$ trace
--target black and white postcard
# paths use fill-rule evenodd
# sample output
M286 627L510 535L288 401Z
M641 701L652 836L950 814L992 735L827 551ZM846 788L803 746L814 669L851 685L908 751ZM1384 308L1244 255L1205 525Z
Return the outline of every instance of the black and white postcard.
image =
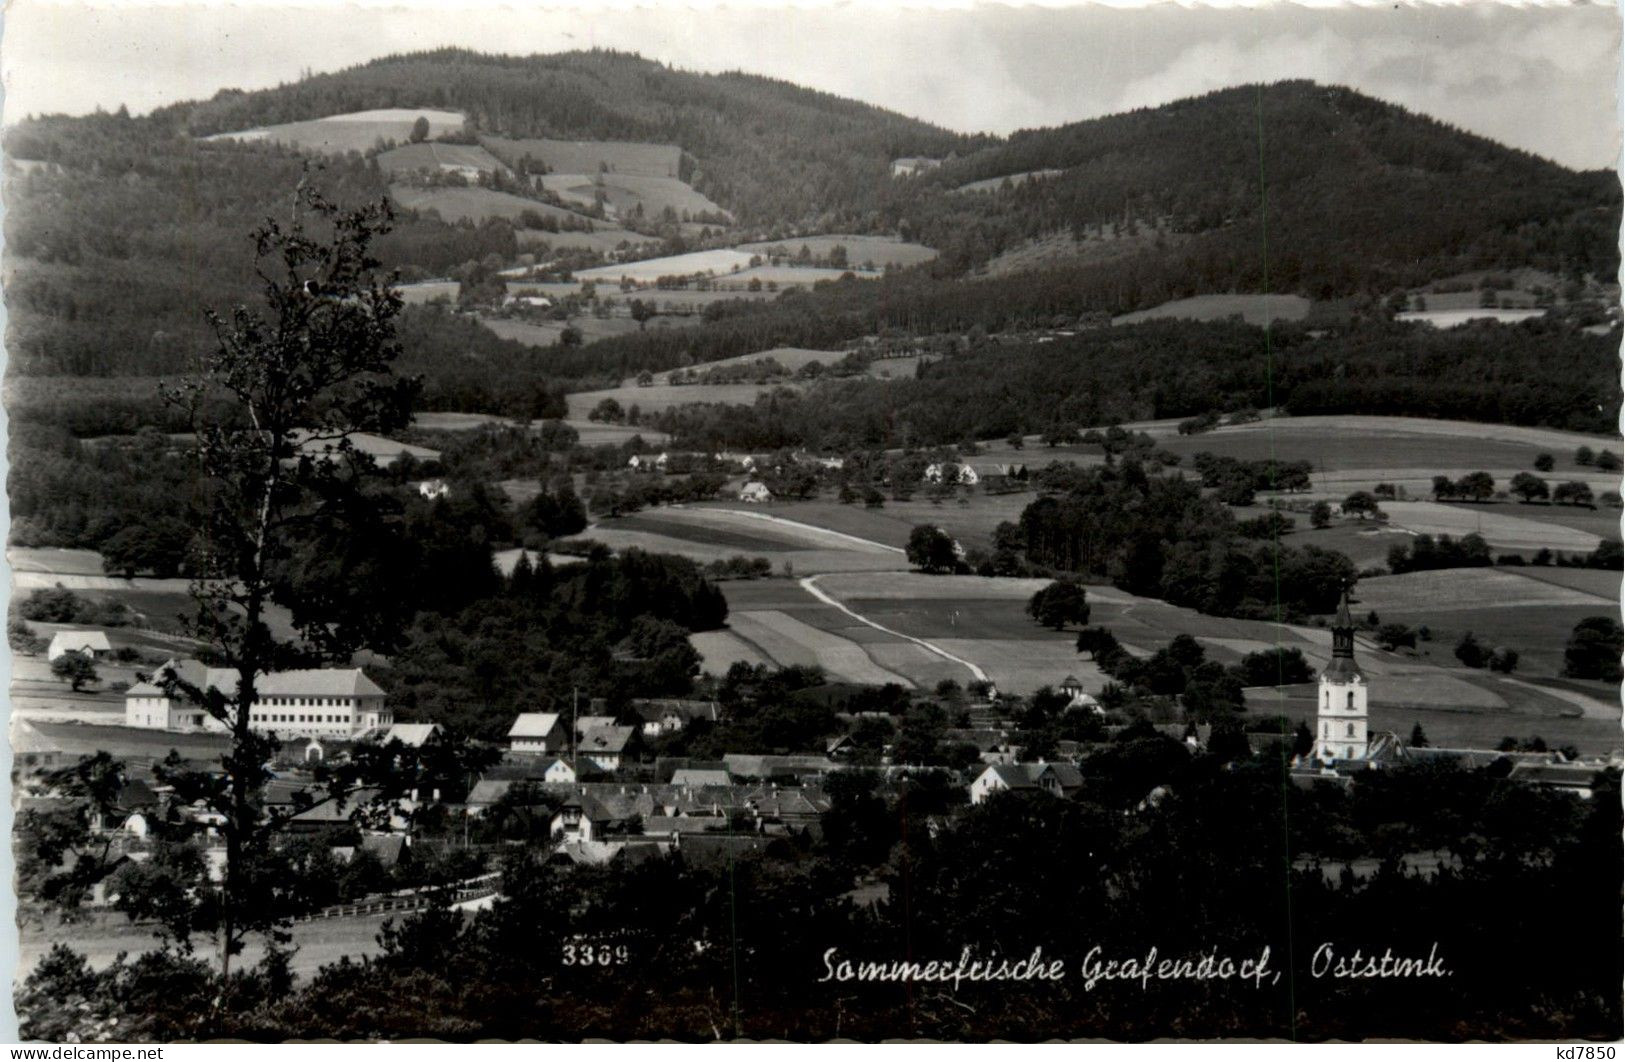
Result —
M1603 1042L1622 1038L1620 13L1612 4L1060 5L139 3L14 0L5 13L3 166L15 1036L44 1044L331 1041L1160 1040Z

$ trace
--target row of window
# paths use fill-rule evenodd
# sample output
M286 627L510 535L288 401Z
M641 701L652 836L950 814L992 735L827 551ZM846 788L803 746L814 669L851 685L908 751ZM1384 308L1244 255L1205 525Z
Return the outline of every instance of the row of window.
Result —
M251 721L265 723L306 723L329 724L349 724L350 716L342 714L307 714L251 712Z
M1355 707L1355 695L1353 691L1347 692L1347 707L1352 711ZM1330 691L1326 691L1323 695L1323 707L1330 707Z
M354 698L302 697L259 697L257 703L274 707L353 707Z
M1346 736L1351 737L1356 736L1355 724L1349 723L1347 726L1347 732ZM1323 738L1329 737L1330 724L1323 722L1321 726Z

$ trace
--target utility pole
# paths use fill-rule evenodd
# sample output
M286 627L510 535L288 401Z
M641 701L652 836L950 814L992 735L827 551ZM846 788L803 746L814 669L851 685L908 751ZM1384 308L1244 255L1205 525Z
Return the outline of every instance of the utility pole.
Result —
M573 772L576 768L576 744L578 701L578 687L572 686L572 721L570 731L570 765Z

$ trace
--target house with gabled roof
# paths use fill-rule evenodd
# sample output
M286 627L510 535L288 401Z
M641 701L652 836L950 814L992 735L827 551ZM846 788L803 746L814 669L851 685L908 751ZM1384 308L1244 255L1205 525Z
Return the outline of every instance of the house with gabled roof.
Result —
M1058 797L1068 797L1083 785L1083 777L1078 768L1069 763L994 764L987 766L970 784L970 802L979 805L998 792L1013 791L1043 791Z
M95 660L105 659L110 656L112 651L107 635L102 630L59 630L52 636L47 651L47 659L52 662L69 653L76 653Z
M628 754L628 748L637 727L608 725L596 727L583 733L577 742L576 751L578 759L584 759L607 771L612 771L619 768Z
M568 749L571 736L562 724L559 713L520 713L508 731L509 751L513 753L537 754L562 752Z

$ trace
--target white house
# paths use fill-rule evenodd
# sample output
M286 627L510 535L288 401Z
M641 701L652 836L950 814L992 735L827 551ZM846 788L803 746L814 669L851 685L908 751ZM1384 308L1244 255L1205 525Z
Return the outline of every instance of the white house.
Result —
M947 463L937 462L927 466L922 477L924 482L935 484L945 483L963 485L974 485L980 482L980 476L972 466L951 462Z
M632 470L651 471L663 471L667 466L669 458L667 453L663 452L657 455L634 455L628 460L628 465Z
M508 733L510 751L516 753L554 753L564 751L568 748L570 735L560 722L560 716L556 713L520 713Z
M602 769L608 771L617 770L626 754L627 747L636 729L630 726L600 726L585 732L580 739L577 746L578 759L584 759Z
M415 481L412 485L424 499L433 500L447 496L450 492L450 487L446 480L439 478Z
M771 492L764 483L755 480L746 483L739 493L739 500L748 503L763 503L771 501L773 496Z
M105 633L99 630L64 630L54 633L47 650L47 660L54 661L68 653L77 653L97 660L107 658L111 653L111 646Z
M397 740L405 747L420 748L437 742L442 736L442 728L437 723L399 723L391 725L380 740L383 745Z
M1077 767L1067 763L1026 763L1022 764L997 764L986 767L972 782L970 788L970 800L972 804L980 804L998 792L1014 790L1041 790L1058 797L1068 796L1082 786L1082 776Z
M255 680L255 698L250 707L250 729L285 736L349 738L393 725L392 711L384 705L385 692L358 668L341 669L302 669L262 674ZM177 680L199 689L216 691L229 697L235 693L241 676L234 670L208 667L195 660L169 661L150 680L133 685L125 693L126 726L152 729L225 731L227 727L177 689L173 697L164 689L165 676L173 673Z

